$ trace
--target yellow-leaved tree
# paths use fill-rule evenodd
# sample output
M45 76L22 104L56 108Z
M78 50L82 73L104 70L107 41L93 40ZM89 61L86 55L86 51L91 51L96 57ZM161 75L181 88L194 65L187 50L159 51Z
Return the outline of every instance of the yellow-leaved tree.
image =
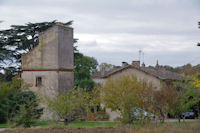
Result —
M196 88L200 88L200 73L195 73L197 74L193 74L191 77L192 81L191 80L192 86L193 84Z
M86 91L86 89L80 88L73 88L75 89L64 91L66 92L60 93L59 93L57 97L52 98L48 98L48 106L50 110L52 110L57 118L62 119L64 119L65 124L67 124L80 118L81 117L86 116L90 111L90 107L94 105L95 105L95 100L91 100L92 96L91 96L90 92Z
M150 106L152 102L151 100L152 100L151 95L148 94L148 92L153 92L151 91L153 87L151 83L148 83L143 80L138 79L136 76L132 75L127 75L129 76L123 76L119 78L115 79L109 79L102 88L102 101L104 105L106 108L110 108L112 111L116 111L120 112L120 118L117 118L123 123L133 123L136 119L134 115L134 109L140 108L150 111L152 107Z

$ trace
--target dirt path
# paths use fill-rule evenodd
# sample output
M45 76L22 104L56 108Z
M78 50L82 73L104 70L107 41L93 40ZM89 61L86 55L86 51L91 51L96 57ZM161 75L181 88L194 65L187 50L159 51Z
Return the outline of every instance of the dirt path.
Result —
M0 132L5 130L5 128L0 128Z

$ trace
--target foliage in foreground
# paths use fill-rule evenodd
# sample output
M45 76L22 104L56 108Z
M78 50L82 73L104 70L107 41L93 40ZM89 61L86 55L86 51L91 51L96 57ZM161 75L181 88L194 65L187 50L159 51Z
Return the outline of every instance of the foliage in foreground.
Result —
M0 101L0 122L3 123L9 122L12 126L20 126L29 127L37 120L38 120L41 115L43 110L42 108L38 108L38 100L35 94L31 91L27 91L28 85L24 84L22 80L17 77L16 77L10 82L5 82L1 83L0 90L0 96L1 94Z
M177 99L175 99L175 104L174 108L170 113L177 117L180 120L182 113L187 112L193 112L195 113L195 117L198 117L200 114L200 73L196 72L194 68L193 70L191 67L191 65L188 70L182 75L186 76L188 74L190 75L186 77L189 79L192 79L183 84L184 85L177 82L174 84L176 89L178 93L177 94ZM192 72L193 71L195 72Z
M74 88L76 89L69 90L65 91L67 92L59 93L57 97L51 98L47 98L48 102L48 105L49 109L53 111L55 115L55 117L57 117L60 119L64 119L65 124L67 124L77 119L86 115L90 110L91 105L92 107L92 103L94 106L94 100L91 99L91 96L89 92L85 89L79 88Z
M177 88L177 86L174 86L173 83L166 85L164 82L162 86L159 90L154 89L151 83L148 83L143 80L139 80L136 76L132 75L124 76L117 79L109 79L106 83L102 89L102 99L105 106L113 111L117 111L121 114L119 120L123 123L132 123L138 120L135 115L135 109L141 109L146 111L151 112L159 118L161 122L164 122L167 113L170 113L177 117L180 121L181 114L184 112L191 111L192 107L200 102L200 91L196 88L192 87L185 89L181 88ZM145 113L141 113L141 118L143 119L146 118L142 116Z
M15 92L16 92L22 87L24 89L26 89L26 86L21 87L22 82L22 81L17 78L19 77L14 77L12 81L8 82L1 82L0 85L0 123L4 123L7 122L8 118L9 115L10 117L10 113L12 109L15 104L16 101L14 101L11 99L13 94L15 94ZM13 100L17 100L19 99L15 99Z
M173 102L174 104L171 110L170 109L170 114L174 115L179 121L180 123L180 119L184 116L181 115L185 112L194 112L196 116L194 117L197 117L199 113L200 107L200 90L194 86L190 81L189 83L185 84L187 87L180 88L180 83L175 83L174 86L176 89L176 91L173 90L173 92L177 93L173 96L171 96L171 99L173 99Z
M125 76L114 80L110 79L106 83L102 90L102 99L104 104L106 108L110 108L112 111L116 111L120 112L121 117L118 119L123 123L131 123L137 119L137 116L134 115L134 109L139 108L146 109L144 110L151 111L151 109L148 102L149 102L149 98L151 101L151 99L148 94L148 91L150 94L152 87L152 85L151 84L147 84L145 81L137 79L137 77L133 75L131 76Z
M43 110L43 108L40 108L39 105L38 100L36 96L33 92L29 91L21 91L21 90L17 92L12 96L11 97L13 101L16 101L15 105L13 105L11 113L9 120L9 125L12 127L16 127L21 126L26 127L24 128L30 127L35 124L38 119L39 119L42 114Z

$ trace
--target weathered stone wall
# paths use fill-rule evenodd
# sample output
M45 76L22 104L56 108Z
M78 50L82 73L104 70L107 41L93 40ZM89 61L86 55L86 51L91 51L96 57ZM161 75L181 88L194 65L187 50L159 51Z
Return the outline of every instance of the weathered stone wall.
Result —
M22 69L57 69L58 67L58 30L57 26L55 26L40 34L39 39L39 45L35 48L26 54L22 56Z
M74 61L73 46L73 30L72 28L58 27L58 45L59 43L58 48L58 62L59 68L72 69L73 69L74 65Z
M94 82L97 83L104 85L107 79L105 78L93 78Z
M110 76L107 78L96 78L92 79L96 82L94 83L102 83L100 84L104 85L108 79L109 78L113 79L117 79L123 76L128 75L135 75L137 78L146 80L147 82L152 83L155 89L160 89L161 85L162 87L161 80L151 75L137 69L132 68L128 68L128 69L122 71L114 74Z
M135 75L137 78L142 79L143 79L149 83L153 83L152 84L155 90L156 89L160 89L161 87L161 83L160 79L157 78L151 75L137 69L131 68L124 70L123 71L110 76L109 78L114 79L116 79L125 75Z
M73 44L73 29L70 27L63 26L58 24L40 34L39 39L39 45L35 48L26 54L22 56L22 69L69 69L73 69L74 63Z
M59 72L59 76L58 80L59 82L58 81L59 84L58 85L59 91L63 92L64 91L68 89L72 89L74 84L74 73L72 72Z
M46 102L48 98L52 98L57 96L58 92L58 88L59 80L58 82L59 73L58 73L54 71L51 72L47 71L38 71L40 72L34 71L25 71L22 73L22 77L24 80L24 82L32 86L28 88L39 96L40 100L40 106L44 108L44 112L41 118L41 120L54 120L52 112L47 108L47 106ZM37 76L41 76L42 78L42 86L40 86L36 87L36 78Z
M73 44L73 29L69 27L58 26L58 65L59 69L64 70L60 72L59 73L59 85L58 87L60 91L64 91L68 89L72 89L74 84L74 74L72 70L73 70L74 65L74 61Z

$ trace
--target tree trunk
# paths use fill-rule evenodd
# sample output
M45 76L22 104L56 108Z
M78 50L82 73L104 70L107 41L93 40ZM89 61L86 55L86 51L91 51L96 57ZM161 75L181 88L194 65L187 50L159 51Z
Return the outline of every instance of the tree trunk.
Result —
M162 111L161 109L160 111L161 119L161 123L164 123L165 116L163 112Z
M181 119L179 115L178 120L179 124Z
M68 125L69 123L68 119L65 119L64 121L64 125Z
M98 116L97 110L97 106L94 106L94 109L95 121L97 121L97 114Z
M166 117L162 116L161 123L164 123L165 118Z
M67 125L72 121L72 116L71 115L69 116L68 117L64 119L64 124Z

